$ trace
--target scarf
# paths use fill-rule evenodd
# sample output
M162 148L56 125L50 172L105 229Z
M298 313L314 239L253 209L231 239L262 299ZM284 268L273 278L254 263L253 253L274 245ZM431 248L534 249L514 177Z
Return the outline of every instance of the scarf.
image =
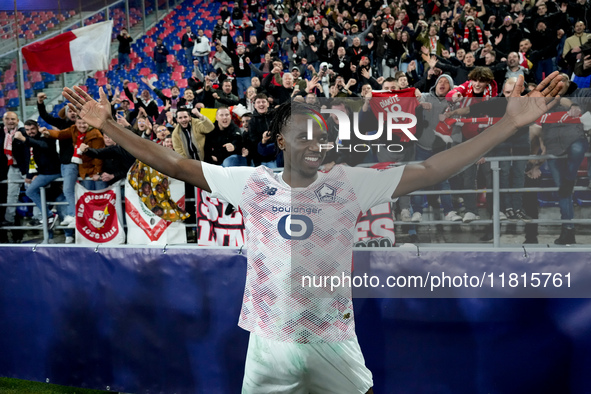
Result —
M447 142L452 142L450 137L454 125L465 125L470 124L475 125L479 128L487 128L495 124L502 118L498 117L482 117L478 118L448 118L443 121L438 123L435 129L435 134ZM586 129L591 129L591 113L588 112L579 117L570 117L567 112L563 110L563 112L546 113L536 120L535 124L539 125L546 124L584 124Z
M34 157L33 147L30 147L30 152L29 169L28 173L31 174L35 174L39 171L37 171L37 166Z
M481 28L477 25L475 25L474 28L476 31L477 32L479 45L482 46L484 45L483 38L483 36ZM464 30L464 39L468 41L469 37L470 32L468 27L466 26Z
M7 130L5 130L5 137L3 149L4 149L4 154L6 155L7 159L7 164L10 166L15 164L14 159L12 155L12 147L14 135L16 133L16 129L11 132Z
M71 162L75 164L82 164L82 155L83 153L80 148L81 144L84 142L85 137L85 133L80 133L79 131L76 141L74 152L72 157Z

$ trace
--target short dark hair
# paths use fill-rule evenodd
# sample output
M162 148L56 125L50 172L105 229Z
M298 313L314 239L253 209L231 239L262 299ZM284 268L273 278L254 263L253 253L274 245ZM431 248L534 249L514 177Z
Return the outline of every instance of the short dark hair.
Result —
M37 122L34 120L31 119L24 122L25 127L26 126L35 126L37 128L39 127L38 122Z
M183 107L178 108L176 112L176 115L177 117L180 112L185 112L189 115L187 116L191 116L191 109L187 108L189 107L181 106Z
M262 93L258 93L255 97L255 102L258 99L262 99L267 100L268 98L268 96L266 94Z

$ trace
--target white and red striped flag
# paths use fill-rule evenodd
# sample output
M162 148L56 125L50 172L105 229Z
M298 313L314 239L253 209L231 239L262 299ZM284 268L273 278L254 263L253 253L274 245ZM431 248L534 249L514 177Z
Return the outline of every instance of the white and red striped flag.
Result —
M110 48L113 25L113 21L107 21L80 28L60 34L55 37L28 45L22 48L22 53L30 70L58 74L66 72L77 71L104 70L108 69Z

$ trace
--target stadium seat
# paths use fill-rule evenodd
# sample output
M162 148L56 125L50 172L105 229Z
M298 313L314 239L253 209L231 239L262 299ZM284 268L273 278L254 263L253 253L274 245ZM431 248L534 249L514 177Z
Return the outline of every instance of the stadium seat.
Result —
M7 107L11 108L15 108L18 107L20 102L18 98L12 98L8 100Z
M104 86L108 84L108 78L104 77L100 77L102 78L98 78L97 82L97 86Z
M179 72L173 72L171 75L171 80L176 81L180 80L181 79L182 79L181 73Z
M186 79L181 79L177 81L176 82L177 86L182 89L185 88L187 88L188 84Z

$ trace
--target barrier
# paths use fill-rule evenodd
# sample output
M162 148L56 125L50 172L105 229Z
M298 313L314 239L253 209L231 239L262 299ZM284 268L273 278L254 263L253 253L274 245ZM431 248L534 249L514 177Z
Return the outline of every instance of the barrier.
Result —
M121 247L109 248L11 246L2 248L0 264L0 350L0 375L53 383L137 393L240 393L248 334L237 326L245 277L245 257L234 249ZM429 393L487 393L560 392L585 393L591 385L591 336L591 302L587 299L355 299L357 332L367 365L373 373L376 393L408 392ZM468 249L456 251L443 250L399 250L395 252L358 252L370 257L378 253L387 253L399 261L418 265L435 261L487 264L501 270L506 259L526 264L565 263L574 270L588 266L588 251L563 253L535 251L526 258L522 250L497 253Z
M521 193L556 192L559 188L555 186L514 188L500 188L500 170L499 163L506 161L523 161L535 159L542 159L565 158L565 156L542 155L544 156L503 156L486 158L491 164L491 168L493 185L492 189L446 190L420 190L408 194L408 196L451 195L458 195L488 193L494 195L491 219L481 219L473 221L471 225L493 225L493 247L501 247L500 238L502 224L515 223L510 221L501 222L499 217L500 209L500 193ZM565 223L584 225L591 224L591 219L584 218L570 220L556 219L534 219L529 222L534 224L551 225L559 225ZM397 225L428 226L442 224L449 226L456 226L467 225L461 221L453 222L442 220L424 220L417 223L413 222L393 221ZM590 193L588 186L575 186L572 190L576 193ZM0 204L0 206L32 206L34 203L17 203L15 204ZM206 237L197 241L202 245L214 244L214 242ZM47 243L49 238L47 226L44 224L43 231L44 243ZM12 226L10 227L0 227L0 229L32 229L26 226ZM44 196L45 188L41 188L42 194L42 201L44 208L46 200ZM577 177L583 183L588 182L588 177ZM372 164L364 163L358 167L371 167ZM50 203L50 204L61 205L68 204L63 202ZM186 202L199 202L194 199L188 198ZM586 153L584 157L591 158L591 153ZM400 164L414 164L419 162L409 162ZM205 216L197 212L197 218ZM237 236L232 236L232 245ZM186 227L193 227L193 224L186 224ZM279 167L275 172L283 171ZM7 183L7 181L0 181L0 184ZM63 181L59 177L56 182ZM59 226L55 229L64 229ZM43 209L43 215L47 214ZM581 205L586 208L587 204Z

